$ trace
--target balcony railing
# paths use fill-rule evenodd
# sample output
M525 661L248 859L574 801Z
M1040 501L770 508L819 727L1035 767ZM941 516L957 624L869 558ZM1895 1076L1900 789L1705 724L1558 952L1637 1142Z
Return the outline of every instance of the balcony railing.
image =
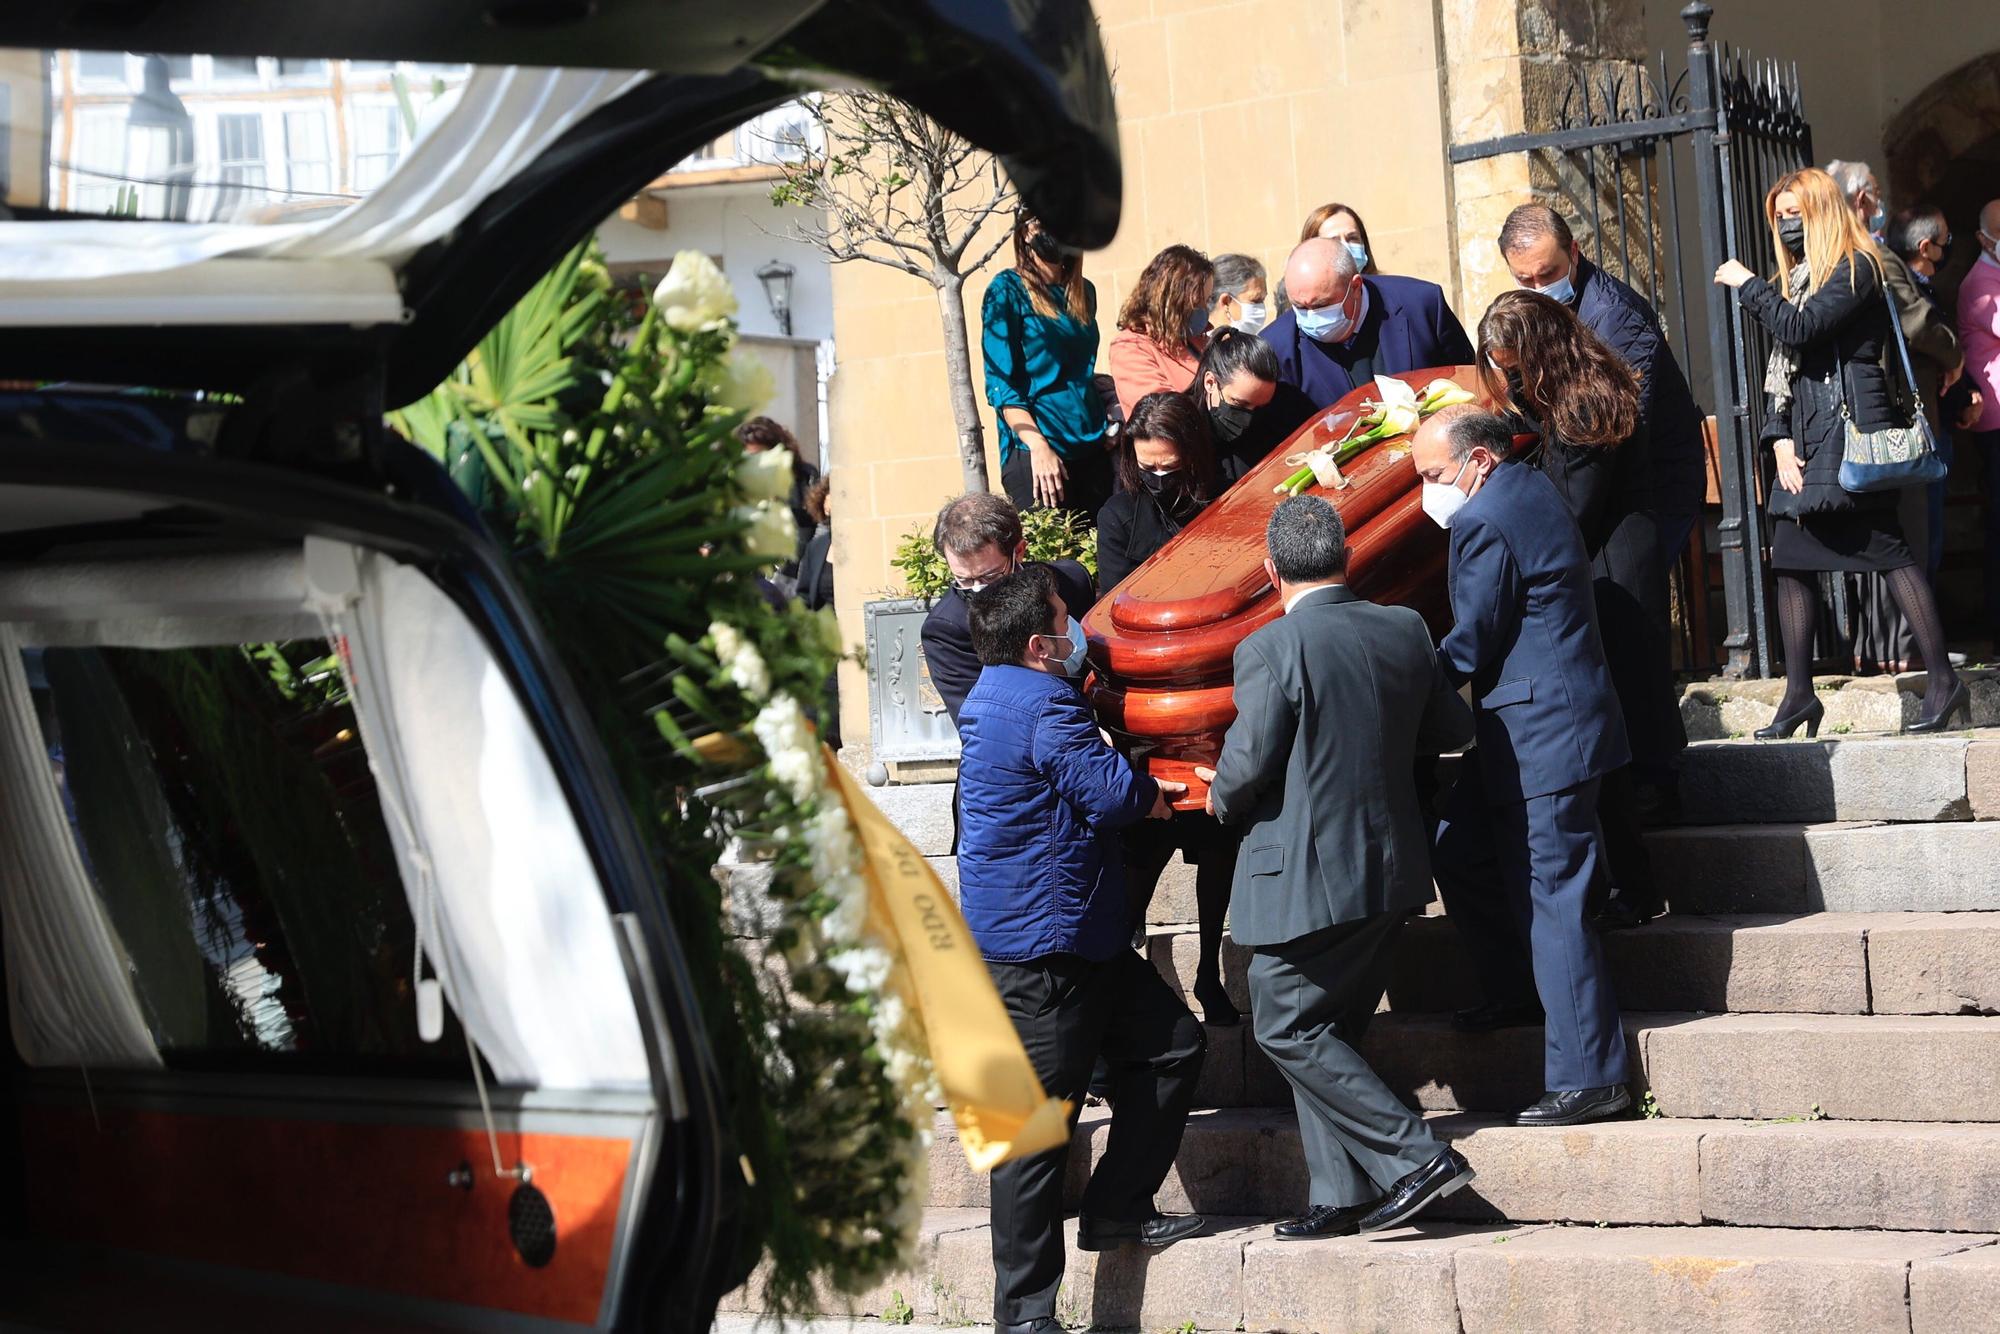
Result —
M757 116L699 150L672 168L671 175L762 167L774 167L801 159L819 146L818 125L800 103L788 103Z

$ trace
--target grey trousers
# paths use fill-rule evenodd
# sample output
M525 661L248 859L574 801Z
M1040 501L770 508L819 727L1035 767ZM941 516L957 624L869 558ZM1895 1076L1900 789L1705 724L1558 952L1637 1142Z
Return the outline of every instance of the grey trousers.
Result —
M1421 1118L1407 1108L1355 1050L1382 996L1392 956L1391 947L1405 915L1386 913L1332 927L1284 944L1254 949L1248 972L1255 1039L1293 1088L1305 1158L1310 1172L1310 1204L1348 1206L1370 1201L1386 1193L1401 1177L1431 1162L1444 1148Z

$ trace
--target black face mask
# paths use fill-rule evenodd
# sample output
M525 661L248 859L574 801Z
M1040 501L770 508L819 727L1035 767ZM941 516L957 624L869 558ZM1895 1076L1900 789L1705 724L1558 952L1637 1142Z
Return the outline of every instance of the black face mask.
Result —
M1511 398L1518 404L1524 402L1524 376L1518 367L1504 369L1503 373Z
M1225 401L1207 409L1212 429L1217 440L1224 444L1231 444L1246 433L1254 418L1253 410L1228 403Z
M1079 252L1063 243L1047 231L1040 231L1027 243L1032 253L1045 262L1060 269L1067 269Z
M1177 514L1188 507L1193 498L1189 478L1184 468L1162 474L1141 468L1140 483L1168 514Z
M1802 217L1786 217L1778 220L1778 230L1780 238L1791 256L1796 259L1804 257L1805 225Z

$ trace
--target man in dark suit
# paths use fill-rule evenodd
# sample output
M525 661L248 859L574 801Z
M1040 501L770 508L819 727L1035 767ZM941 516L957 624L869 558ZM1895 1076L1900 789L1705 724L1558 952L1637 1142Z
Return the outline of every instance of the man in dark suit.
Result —
M1449 584L1455 624L1438 651L1450 679L1472 684L1478 761L1454 786L1437 837L1433 869L1449 915L1462 932L1488 1001L1454 1018L1472 1032L1545 1021L1545 1095L1516 1118L1520 1125L1573 1125L1614 1115L1630 1107L1625 1040L1596 934L1585 919L1588 894L1602 856L1596 811L1601 778L1629 761L1626 736L1595 620L1590 568L1577 522L1553 485L1538 468L1503 463L1512 447L1511 424L1466 404L1426 420L1413 440L1412 460L1423 483L1423 509L1449 531Z
M1327 1237L1394 1226L1472 1179L1472 1169L1395 1096L1354 1049L1383 993L1392 943L1406 916L1432 896L1427 841L1414 776L1416 760L1467 745L1473 733L1470 711L1446 679L1421 616L1409 609L1368 603L1345 586L1346 541L1338 511L1319 497L1298 497L1279 505L1268 524L1266 569L1284 602L1285 615L1246 638L1234 652L1235 718L1214 769L1199 768L1214 816L1246 827L1231 898L1231 933L1253 951L1249 977L1255 1038L1293 1087L1311 1186L1307 1215L1275 1225L1279 1239Z
M940 510L934 527L933 544L951 572L951 588L932 606L919 633L931 679L956 727L965 698L983 669L973 649L966 597L1019 569L1026 561L1026 545L1018 509L1003 496L976 491L953 499ZM1059 595L1071 616L1082 618L1096 599L1090 574L1076 560L1048 561Z
M1437 284L1409 277L1361 274L1346 246L1334 240L1313 237L1296 247L1287 263L1284 283L1292 307L1260 332L1279 358L1281 389L1277 403L1292 403L1300 422L1376 376L1473 362L1474 348Z

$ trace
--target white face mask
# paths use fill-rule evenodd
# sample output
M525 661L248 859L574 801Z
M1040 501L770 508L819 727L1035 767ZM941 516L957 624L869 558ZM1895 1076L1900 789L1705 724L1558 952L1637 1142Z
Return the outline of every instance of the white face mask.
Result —
M1257 333L1269 323L1268 304L1263 302L1239 302L1239 314L1233 322L1233 326L1247 333Z
M1470 498L1456 484L1470 461L1469 458L1462 462L1450 482L1423 482L1421 493L1421 508L1440 527L1448 530L1453 518Z

